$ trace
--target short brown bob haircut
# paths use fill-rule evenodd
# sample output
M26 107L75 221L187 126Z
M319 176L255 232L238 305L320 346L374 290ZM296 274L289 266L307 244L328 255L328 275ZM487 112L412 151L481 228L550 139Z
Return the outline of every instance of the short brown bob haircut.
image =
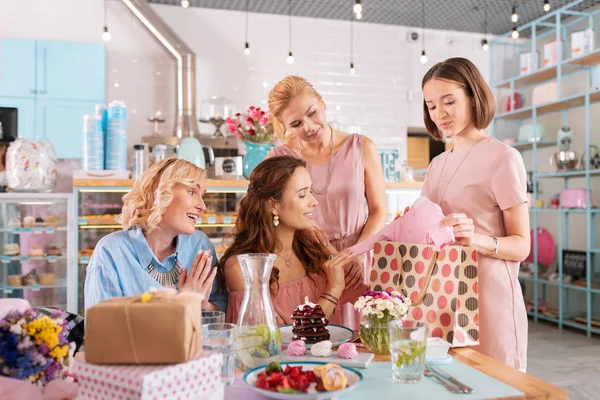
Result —
M451 58L436 64L426 73L422 81L422 89L431 79L438 79L452 82L462 87L465 91L467 96L473 99L474 103L474 124L476 128L481 130L486 128L491 122L495 113L496 106L494 97L488 85L475 65L467 59L458 57L456 58ZM430 117L428 107L423 99L423 113L425 126L429 134L436 140L442 141L442 133Z

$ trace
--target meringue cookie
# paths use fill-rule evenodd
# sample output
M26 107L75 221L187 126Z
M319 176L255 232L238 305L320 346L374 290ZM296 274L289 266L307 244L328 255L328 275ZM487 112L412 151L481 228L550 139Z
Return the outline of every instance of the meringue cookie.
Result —
M353 343L343 343L338 347L337 354L339 358L346 359L352 359L357 357L358 353L356 347Z
M332 353L332 342L328 340L324 340L326 341L322 341L315 344L311 347L311 353L313 356L320 357L327 357L331 355Z
M307 350L306 345L305 347L305 342L301 340L295 340L290 343L287 348L287 354L291 356L303 356L306 354Z

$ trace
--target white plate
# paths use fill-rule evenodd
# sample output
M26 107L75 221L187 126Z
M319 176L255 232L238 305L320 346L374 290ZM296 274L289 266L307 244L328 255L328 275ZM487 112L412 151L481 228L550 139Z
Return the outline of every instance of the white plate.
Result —
M333 346L336 346L349 341L354 337L354 332L350 329L346 327L338 325L333 324L329 324L327 327L329 331L330 335L330 340ZM289 345L293 340L293 335L292 331L293 325L285 325L280 327L280 336L281 334L282 345ZM313 345L307 343L305 347L309 348Z
M361 373L353 369L346 367L342 367L347 378L348 387L341 390L329 392L318 392L293 394L274 392L258 388L255 384L258 374L264 371L267 366L261 366L250 370L244 374L244 383L253 390L265 397L283 400L312 400L331 399L354 390L363 381L363 377ZM311 370L317 366L327 364L320 362L281 362L281 366L284 370L287 365L293 366L302 366L304 371Z

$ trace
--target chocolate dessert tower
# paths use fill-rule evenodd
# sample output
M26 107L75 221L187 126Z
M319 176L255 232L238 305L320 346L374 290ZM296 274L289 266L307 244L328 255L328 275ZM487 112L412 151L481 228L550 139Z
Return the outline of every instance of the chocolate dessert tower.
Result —
M325 317L325 314L320 305L309 302L307 296L305 299L305 303L298 306L293 313L292 318L294 322L292 330L293 336L293 340L302 340L308 344L312 344L331 339L330 338L329 330L327 329L328 321Z

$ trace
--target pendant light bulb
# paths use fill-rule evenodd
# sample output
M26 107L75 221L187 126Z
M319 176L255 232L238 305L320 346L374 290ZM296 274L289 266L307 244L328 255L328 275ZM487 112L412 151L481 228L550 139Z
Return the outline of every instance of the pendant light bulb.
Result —
M356 13L358 14L354 14L356 15L356 19L359 20L363 19L362 18L362 13Z
M483 39L481 42L482 47L483 51L488 51L489 47L489 43L488 43L487 39Z
M292 64L294 63L294 58L292 53L291 50L288 54L287 59L286 57L286 62L291 65Z
M350 72L351 74L355 74L356 71L355 70L354 64L351 61L350 66Z
M427 63L428 59L427 55L426 54L425 50L423 50L420 57L420 62L423 64Z
M515 25L512 31L511 36L514 40L518 39L520 35L518 30L517 29Z
M354 5L353 8L353 12L358 15L358 14L362 14L363 8L361 2L361 0L356 0Z
M107 26L104 26L104 27L102 35L102 39L107 42L111 40L111 34L108 30Z
M516 6L513 6L512 10L511 21L514 23L518 22L519 16L516 11Z
M244 53L247 55L251 54L250 53L250 49L248 41L247 43L246 41L245 46Z
M550 11L551 7L549 0L544 0L544 3L543 8L544 12L546 12Z
M188 8L190 4L190 1L188 0L181 0L181 3L180 3L183 8Z

